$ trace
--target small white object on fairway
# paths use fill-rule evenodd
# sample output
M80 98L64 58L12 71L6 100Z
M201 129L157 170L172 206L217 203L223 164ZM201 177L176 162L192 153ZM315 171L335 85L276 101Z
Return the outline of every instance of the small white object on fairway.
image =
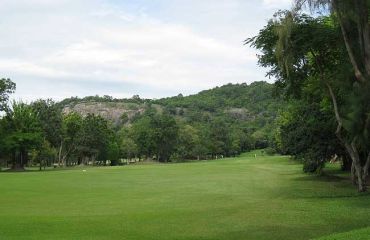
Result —
M86 172L86 170L81 170L84 172Z

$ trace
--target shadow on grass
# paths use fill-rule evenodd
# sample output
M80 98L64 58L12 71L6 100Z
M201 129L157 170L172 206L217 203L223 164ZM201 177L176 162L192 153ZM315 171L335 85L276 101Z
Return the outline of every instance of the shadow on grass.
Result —
M317 231L317 227L311 226L285 226L282 224L275 224L277 225L272 225L246 226L244 230L236 231L229 231L222 233L220 233L216 236L212 238L207 238L204 236L199 236L195 238L183 238L186 239L200 239L204 240L213 239L263 239L286 240L303 240L310 239L321 236L326 233L321 233Z
M76 166L74 167L70 167L52 168L48 168L40 170L37 168L30 168L32 169L27 168L22 170L15 169L17 170L11 169L2 169L0 172L0 174L10 174L14 173L18 174L27 173L31 173L54 172L67 171L80 170L92 168L91 166L83 167Z
M301 176L294 179L292 180L299 181L311 181L328 182L336 182L347 181L349 180L348 177L333 175L325 174L323 175L311 175Z

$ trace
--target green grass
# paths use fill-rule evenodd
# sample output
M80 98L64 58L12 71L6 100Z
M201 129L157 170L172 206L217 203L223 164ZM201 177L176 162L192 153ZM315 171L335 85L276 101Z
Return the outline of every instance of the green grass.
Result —
M120 167L87 168L85 173L80 167L76 170L14 173L0 173L0 239L159 239L163 240L218 239L264 239L284 240L311 239L329 236L324 240L343 239L358 239L362 236L369 236L370 195L357 193L346 177L331 166L329 171L336 176L317 177L303 174L299 165L285 157L277 156L256 158L252 152L239 158L176 164L135 165Z
M370 227L366 228L353 230L348 232L336 234L334 234L317 239L315 240L346 240L350 239L361 240L369 240L370 236Z

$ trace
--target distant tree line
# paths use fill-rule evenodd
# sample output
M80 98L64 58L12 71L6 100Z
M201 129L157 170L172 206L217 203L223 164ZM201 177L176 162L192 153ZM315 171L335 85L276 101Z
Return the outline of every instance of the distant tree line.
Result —
M275 106L265 105L270 108L255 110L255 115L240 116L239 110L230 114L229 108L235 104L229 100L239 101L235 92L242 86L229 85L209 91L218 93L211 100L206 96L200 95L199 99L181 97L185 102L178 101L178 97L145 102L145 111L129 121L124 121L117 126L100 116L89 114L83 116L77 112L63 113L63 106L70 103L71 99L56 103L52 100L37 100L28 104L21 102L8 102L9 95L15 91L15 85L10 79L1 79L1 100L3 115L0 120L0 152L1 166L21 170L28 166L37 166L41 169L52 166L66 167L83 164L98 165L114 165L125 164L135 161L150 160L163 162L191 160L210 159L234 156L252 149L269 147L272 143L273 137L270 133L275 114L272 109L277 105L271 101L271 85L262 82L253 84L249 89L256 89L252 95L265 95L264 90L269 89L270 97L254 96L265 99ZM109 101L113 99L107 96L101 97L96 96L82 99L72 99L75 103L83 101ZM228 99L229 103L223 101L213 104L216 99ZM153 107L161 103L162 108ZM213 105L213 107L203 107L207 104ZM255 105L253 109L264 108ZM137 98L131 101L142 101ZM242 107L242 103L234 105Z

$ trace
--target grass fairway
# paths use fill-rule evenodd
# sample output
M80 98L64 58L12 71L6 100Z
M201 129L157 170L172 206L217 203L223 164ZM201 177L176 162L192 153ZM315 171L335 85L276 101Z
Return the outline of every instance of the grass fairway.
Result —
M301 170L301 166L291 161L286 157L252 157L245 155L239 158L195 163L139 165L122 167L88 168L84 173L81 169L60 171L9 173L0 173L0 239L162 239L172 240L177 239L218 239L284 239L309 239L326 237L322 239L352 239L344 232L354 232L355 240L370 233L366 228L370 226L370 195L357 193L344 176L328 177L317 177L304 175ZM336 238L335 234L343 232L342 238ZM329 171L340 174L334 168Z

